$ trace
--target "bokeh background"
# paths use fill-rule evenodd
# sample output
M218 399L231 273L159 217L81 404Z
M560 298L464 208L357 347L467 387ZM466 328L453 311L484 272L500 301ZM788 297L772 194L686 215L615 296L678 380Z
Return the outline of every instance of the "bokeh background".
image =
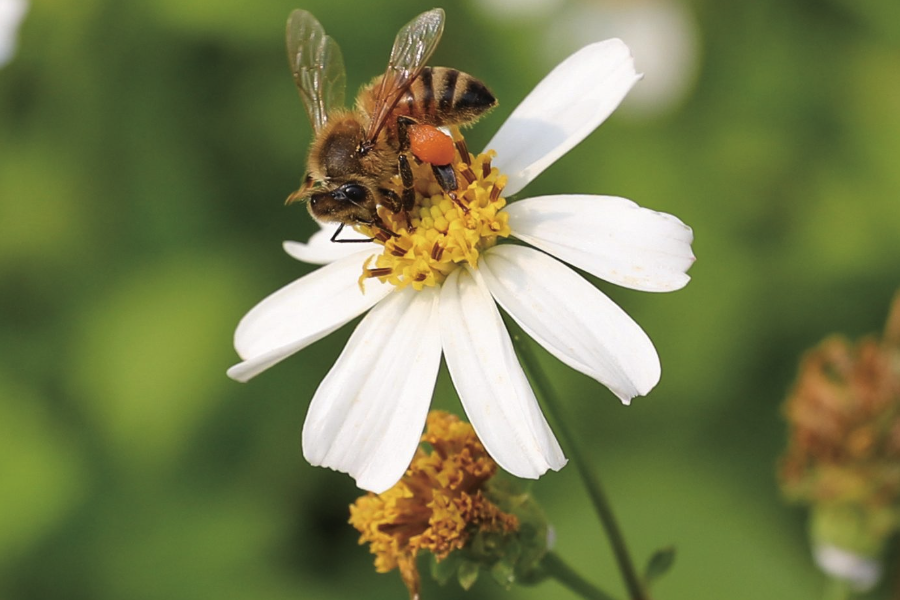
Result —
M377 575L347 520L347 506L359 494L349 477L304 463L298 437L310 397L352 330L348 326L245 385L227 379L233 327L256 300L312 269L281 252L281 240L305 240L315 228L302 207L285 207L282 200L299 184L311 131L283 57L283 22L297 0L146 0L43 0L30 4L12 61L0 68L0 554L0 598L122 600L405 598L398 575ZM688 288L672 294L645 294L598 283L647 330L662 355L663 379L650 395L623 408L605 388L544 356L572 424L595 460L638 562L667 544L678 547L676 567L656 588L659 599L821 598L824 584L809 555L803 510L782 503L774 474L786 435L780 409L802 352L833 331L855 336L880 329L900 275L900 5L894 0L614 1L562 0L451 0L444 38L432 63L458 67L489 82L501 106L469 133L469 147L480 148L528 90L562 57L591 40L618 35L632 46L645 79L607 123L528 187L530 193L612 193L678 216L695 229L697 261ZM343 47L351 90L383 70L395 31L431 2L311 0L305 3ZM598 584L619 594L623 586L573 467L532 486L556 527L558 552ZM485 578L468 598L575 598L555 582L506 592ZM434 404L461 412L445 372ZM425 582L425 598L460 597L460 589ZM889 579L869 597L888 598L898 583Z

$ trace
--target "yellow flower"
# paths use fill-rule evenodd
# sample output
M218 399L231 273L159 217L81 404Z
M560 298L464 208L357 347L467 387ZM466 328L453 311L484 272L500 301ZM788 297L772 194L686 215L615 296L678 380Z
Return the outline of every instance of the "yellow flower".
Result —
M785 412L791 428L789 447L781 465L781 484L785 494L794 500L812 506L811 533L817 561L823 570L836 577L848 580L859 589L868 589L880 578L880 556L886 539L900 528L900 297L898 293L883 339L868 337L855 343L838 336L828 338L804 357L797 382L785 405Z
M430 551L438 561L445 559L453 551L463 549L477 532L513 533L519 528L519 521L515 516L504 512L485 495L484 486L496 473L497 467L476 436L472 426L447 413L433 410L428 416L426 430L420 441L432 447L429 452L419 448L406 473L398 483L382 494L370 493L360 498L350 508L350 523L361 533L360 544L368 543L375 558L376 571L384 573L398 568L412 598L418 598L419 576L415 561L419 551Z

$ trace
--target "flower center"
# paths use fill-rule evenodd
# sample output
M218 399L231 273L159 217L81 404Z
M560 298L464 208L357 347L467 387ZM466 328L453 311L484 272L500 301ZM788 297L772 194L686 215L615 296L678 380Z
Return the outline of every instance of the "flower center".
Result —
M461 137L456 138L456 157L453 165L459 188L450 193L445 192L437 182L430 164L412 162L414 180L415 206L408 214L402 211L395 213L383 206L378 209L385 229L375 226L356 226L357 230L383 246L383 250L366 261L360 280L361 287L365 279L374 277L400 288L411 285L416 290L441 284L450 272L464 263L476 267L480 253L496 244L498 237L509 237L508 214L501 212L507 201L500 195L508 179L490 164L494 151L472 156ZM401 198L403 189L399 176L395 176L385 185Z

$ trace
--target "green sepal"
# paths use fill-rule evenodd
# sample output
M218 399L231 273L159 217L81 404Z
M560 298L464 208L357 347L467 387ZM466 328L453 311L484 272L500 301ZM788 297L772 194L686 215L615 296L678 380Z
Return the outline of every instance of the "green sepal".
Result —
M492 577L495 581L506 589L509 590L516 581L515 565L505 560L500 560L491 567L490 572Z
M463 559L458 552L452 552L444 559L440 561L436 560L432 554L430 570L432 577L441 585L445 585L456 575L458 570L463 563Z
M474 585L478 577L480 568L477 562L463 561L457 570L457 579L462 588L467 591Z

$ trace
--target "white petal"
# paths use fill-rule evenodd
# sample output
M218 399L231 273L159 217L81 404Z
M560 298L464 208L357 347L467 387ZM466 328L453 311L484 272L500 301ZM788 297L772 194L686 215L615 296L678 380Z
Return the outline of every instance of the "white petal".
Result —
M609 116L641 76L636 73L633 59L628 48L621 40L611 39L587 46L566 59L541 81L513 112L485 148L498 151L493 164L510 178L504 192L509 197L521 190L541 172L585 138Z
M12 59L17 43L17 35L18 29L28 9L28 2L25 0L0 0L0 68Z
M541 252L530 248L507 244L494 247L485 253L480 269L485 282L495 299L522 328L562 362L606 385L627 405L634 396L647 394L658 382L660 375L659 358L652 343L643 330L617 305L569 267Z
M627 199L607 196L575 195L559 195L525 199L508 205L509 224L514 236L604 280L633 289L656 292L680 289L691 279L686 273L695 260L691 247L693 236L692 229L674 216L644 208Z
M239 323L234 336L235 349L244 361L230 368L227 375L239 381L246 381L290 355L327 335L370 308L394 289L390 284L384 284L374 278L365 281L365 294L359 289L358 280L367 253L363 252L350 256L318 269L273 293L250 310Z
M511 341L496 307L478 272L458 269L451 273L442 286L440 307L441 335L447 366L464 408L477 434L488 452L502 468L518 477L537 478L549 469L558 470L567 463L564 455L547 423L515 354Z
M331 238L337 228L336 224L321 225L320 230L312 235L307 243L291 241L284 241L283 246L285 252L295 259L312 264L327 264L342 258L359 252L366 251L373 253L380 251L380 247L375 243L353 242L346 243L332 242ZM340 235L340 239L366 239L363 235L348 227L344 227Z
M350 474L361 488L378 493L385 491L398 481L410 464L423 430L440 363L441 349L438 315L438 293L434 287L418 292L408 288L392 295L372 310L357 327L336 363L320 385L311 403L303 430L303 454L311 464L324 466Z

